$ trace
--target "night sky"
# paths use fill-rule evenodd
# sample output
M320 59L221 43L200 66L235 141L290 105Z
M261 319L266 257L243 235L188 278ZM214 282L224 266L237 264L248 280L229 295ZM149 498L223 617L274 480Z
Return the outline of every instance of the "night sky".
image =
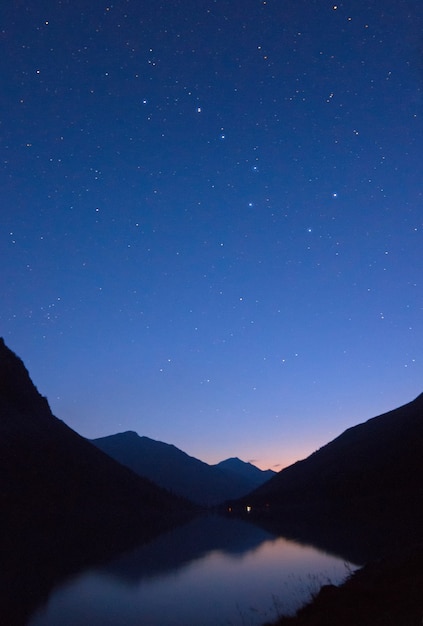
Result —
M117 0L112 4L98 0L3 0L0 10L0 216L0 335L23 360L40 392L47 396L54 414L85 437L97 437L128 430L173 444L210 464L234 455L277 470L317 449L349 427L413 399L423 391L423 97L423 3L416 0L353 0L336 4L323 0Z

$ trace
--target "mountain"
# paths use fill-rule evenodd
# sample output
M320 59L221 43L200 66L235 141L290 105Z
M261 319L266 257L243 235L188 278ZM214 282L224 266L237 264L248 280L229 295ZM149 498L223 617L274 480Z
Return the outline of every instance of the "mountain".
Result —
M211 506L219 504L230 498L237 498L247 493L268 479L268 474L250 464L244 463L238 459L225 461L217 465L209 465L189 455L172 445L141 436L134 432L129 431L93 440L91 442L104 452L141 476L145 476L157 484L202 506Z
M243 461L236 457L233 457L222 461L215 466L229 473L232 473L236 475L241 476L252 482L252 488L256 488L263 484L275 476L276 473L272 470L261 470L251 463Z
M410 403L351 428L307 458L294 464L278 473L275 477L237 503L241 507L250 506L258 512L266 510L281 519L295 521L296 529L300 528L299 519L314 522L317 517L324 519L328 529L330 522L339 529L341 521L363 526L372 524L378 531L373 537L374 542L380 541L378 535L389 529L390 542L401 543L405 535L422 540L423 529L423 393Z
M0 339L0 492L2 511L19 526L24 522L45 524L49 527L61 525L66 528L73 524L83 523L85 535L92 529L108 525L118 528L121 524L130 525L166 514L181 507L181 501L145 479L141 479L117 463L52 415L46 398L41 396L32 382L22 361L6 347L4 341Z
M47 592L53 578L68 573L85 561L112 553L129 544L149 539L178 519L182 509L190 509L188 504L117 463L52 415L47 400L38 393L22 361L0 340L0 548L2 556L2 566L0 576L0 612L4 616L12 605L16 609L25 605L25 589L33 599Z

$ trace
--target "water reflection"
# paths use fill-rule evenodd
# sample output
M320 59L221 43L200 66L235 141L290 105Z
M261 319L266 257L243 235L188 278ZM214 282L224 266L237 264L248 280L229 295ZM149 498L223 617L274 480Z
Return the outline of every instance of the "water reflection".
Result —
M86 571L55 591L46 606L38 611L30 622L30 626L166 626L234 626L262 624L266 620L276 617L277 612L291 612L307 600L320 585L329 581L338 583L349 573L343 560L312 548L273 535L246 522L210 516L198 519L159 538L150 544L123 556L104 568Z

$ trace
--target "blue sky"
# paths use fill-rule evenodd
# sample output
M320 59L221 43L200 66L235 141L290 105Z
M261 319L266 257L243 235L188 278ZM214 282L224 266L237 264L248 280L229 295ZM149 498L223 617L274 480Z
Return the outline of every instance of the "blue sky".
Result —
M176 2L71 2L55 0L30 6L8 2L0 9L2 97L0 107L2 226L0 236L1 284L0 331L9 347L22 357L41 393L47 396L55 414L84 436L97 437L128 429L172 444L210 463L235 455L264 467L282 467L315 450L350 426L411 400L422 391L422 280L423 219L422 204L422 6L416 2L298 2L209 0Z

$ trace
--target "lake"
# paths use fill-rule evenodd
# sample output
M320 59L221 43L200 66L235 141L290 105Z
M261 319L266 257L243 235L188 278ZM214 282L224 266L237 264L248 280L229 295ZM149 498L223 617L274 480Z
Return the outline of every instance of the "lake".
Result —
M176 529L100 568L92 568L79 574L53 590L45 606L39 608L28 624L36 626L257 626L281 613L292 613L315 593L321 585L329 582L336 584L344 580L354 566L337 557L308 546L276 536L245 521L210 515L196 519Z

